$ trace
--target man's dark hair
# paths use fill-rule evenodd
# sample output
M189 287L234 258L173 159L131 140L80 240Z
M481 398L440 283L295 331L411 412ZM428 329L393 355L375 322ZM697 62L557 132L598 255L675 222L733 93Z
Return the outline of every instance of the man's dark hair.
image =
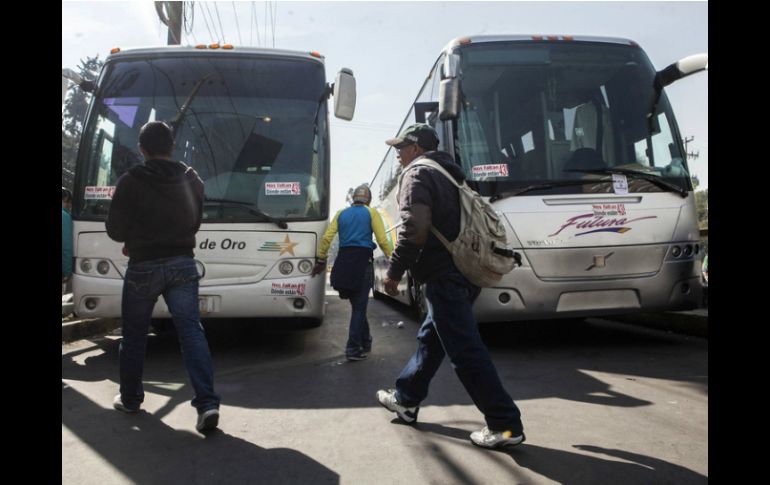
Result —
M160 121L153 121L147 123L141 128L139 136L139 145L151 156L169 156L173 151L174 141L173 130L167 123Z
M68 202L72 200L72 194L70 190L64 187L62 187L62 202Z

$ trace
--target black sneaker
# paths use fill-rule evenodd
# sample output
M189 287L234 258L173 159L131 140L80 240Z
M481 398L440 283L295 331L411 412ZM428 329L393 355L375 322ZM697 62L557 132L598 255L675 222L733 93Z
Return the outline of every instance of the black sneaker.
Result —
M363 351L359 351L359 352L352 354L346 354L346 359L349 361L359 361L364 360L368 357L367 353Z
M219 410L215 408L216 409L210 409L200 414L199 414L196 426L196 430L203 433L204 432L209 431L217 427L219 418Z

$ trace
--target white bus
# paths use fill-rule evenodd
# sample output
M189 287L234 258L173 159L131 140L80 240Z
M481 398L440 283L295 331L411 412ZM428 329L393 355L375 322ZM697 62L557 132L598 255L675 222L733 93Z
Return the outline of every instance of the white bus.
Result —
M128 261L120 245L106 236L105 221L116 182L130 167L142 162L137 146L139 130L147 121L164 120L174 126L176 147L172 157L193 167L205 183L205 199L202 225L196 237L195 253L201 274L200 303L203 318L272 317L300 317L311 325L320 324L324 315L324 278L310 278L318 243L327 226L329 211L329 131L327 99L333 92L336 117L352 120L355 104L355 80L350 69L341 69L333 86L326 83L323 55L316 53L212 45L208 46L147 48L116 51L108 57L96 83L84 128L77 161L73 208L75 269L73 279L75 313L80 317L120 317L123 277ZM157 318L170 317L164 302L160 298L152 315Z
M702 290L698 270L702 256L693 189L679 129L663 87L684 76L707 68L707 55L690 56L657 73L642 48L631 40L572 36L476 36L452 40L440 53L401 127L425 121L438 131L441 149L451 154L463 169L471 186L492 203L507 225L509 243L523 257L523 265L505 276L497 287L483 289L474 307L478 321L507 321L691 309L700 306ZM394 149L390 147L371 183L374 204L382 215L394 243L399 220L396 197L400 169ZM401 282L399 300L425 310L421 287L408 276ZM381 252L375 262L374 292L384 294L382 283L388 264Z

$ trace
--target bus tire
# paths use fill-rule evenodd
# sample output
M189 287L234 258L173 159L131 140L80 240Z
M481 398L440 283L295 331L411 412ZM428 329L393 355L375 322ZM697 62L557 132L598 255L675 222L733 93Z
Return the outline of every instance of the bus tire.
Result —
M424 321L428 312L427 300L425 296L425 284L418 285L410 276L408 282L409 294L411 306L416 317L421 324Z

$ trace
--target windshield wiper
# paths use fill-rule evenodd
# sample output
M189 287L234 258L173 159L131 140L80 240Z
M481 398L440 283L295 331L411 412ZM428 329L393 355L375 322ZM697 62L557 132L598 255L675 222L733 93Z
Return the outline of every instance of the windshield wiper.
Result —
M173 130L175 139L179 132L179 128L181 125L193 100L204 83L213 73L210 73L205 75L194 85L192 90L181 107L179 109L175 116L170 120L170 124Z
M490 197L489 201L494 202L501 199L509 197L517 196L530 191L560 187L583 185L600 182L607 182L605 180L580 179L582 180L574 180L535 184L527 186L514 190L497 194Z
M648 181L657 186L666 190L679 193L684 199L688 194L688 190L666 181L657 176L633 170L618 168L606 168L604 169L568 169L563 172L576 172L592 174L620 174L642 179Z
M211 198L207 197L203 200L207 202L226 203L242 205L250 213L261 217L267 221L275 224L282 229L288 229L288 224L284 221L273 217L257 209L253 203L245 201L234 200L219 198Z

